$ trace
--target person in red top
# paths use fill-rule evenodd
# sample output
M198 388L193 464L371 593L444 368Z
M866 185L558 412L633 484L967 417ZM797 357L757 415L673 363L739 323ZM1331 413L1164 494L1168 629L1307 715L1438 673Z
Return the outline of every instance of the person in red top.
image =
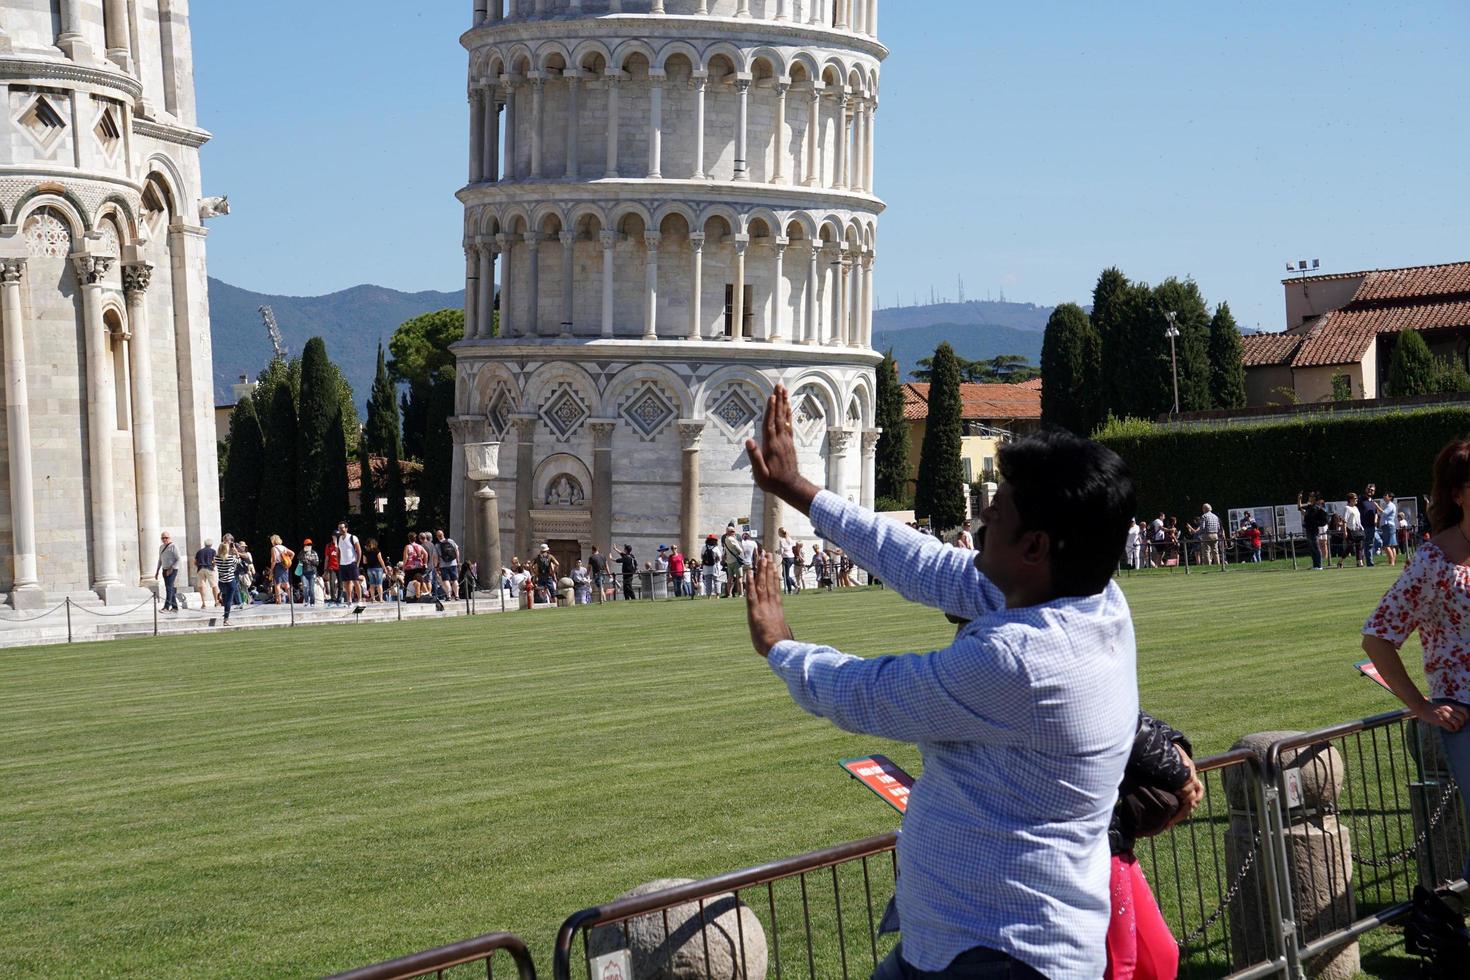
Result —
M676 544L672 550L672 554L669 560L669 576L672 583L675 597L682 597L685 593L685 581L686 561Z
M327 602L340 602L339 572L340 568L340 556L338 548L333 539L328 538L324 551L325 569L324 589Z

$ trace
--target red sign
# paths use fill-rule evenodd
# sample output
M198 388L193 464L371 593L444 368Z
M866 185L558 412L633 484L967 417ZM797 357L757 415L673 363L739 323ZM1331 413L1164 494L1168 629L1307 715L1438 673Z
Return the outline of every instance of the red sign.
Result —
M1364 660L1355 664L1356 669L1360 671L1364 676L1370 679L1392 694L1392 690L1379 673L1378 668L1369 660Z
M841 760L840 764L853 778L857 779L888 804L901 813L906 812L908 798L914 782L913 777L885 756L877 754L865 757Z

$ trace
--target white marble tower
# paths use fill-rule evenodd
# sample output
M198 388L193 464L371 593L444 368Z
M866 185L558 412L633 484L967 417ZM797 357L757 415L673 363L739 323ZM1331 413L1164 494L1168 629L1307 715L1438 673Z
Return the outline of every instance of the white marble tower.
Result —
M5 0L0 9L0 317L3 324L4 422L0 429L0 590L17 609L93 592L109 603L137 601L151 580L161 531L169 530L185 555L220 532L204 237L200 219L199 148L210 136L196 126L187 0Z
M792 389L807 470L843 496L872 503L875 431L871 318L877 217L884 206L873 194L873 152L880 63L888 51L878 42L876 0L475 0L473 28L461 39L469 52L470 180L459 196L465 207L466 338L458 347L456 443L501 442L499 476L488 484L497 496L503 562L546 541L564 558L630 543L644 559L662 542L692 550L703 534L748 517L764 538L781 525L806 538L811 527L753 488L743 449L776 382ZM456 449L453 524L470 556L486 553L476 482L464 476L464 453ZM492 336L493 311L499 307L499 336Z

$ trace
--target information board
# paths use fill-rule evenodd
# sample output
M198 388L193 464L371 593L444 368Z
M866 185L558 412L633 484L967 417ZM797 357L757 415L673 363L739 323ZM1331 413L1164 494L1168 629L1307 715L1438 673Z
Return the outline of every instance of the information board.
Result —
M900 813L906 812L907 801L915 779L885 756L876 754L859 758L840 760L842 768Z

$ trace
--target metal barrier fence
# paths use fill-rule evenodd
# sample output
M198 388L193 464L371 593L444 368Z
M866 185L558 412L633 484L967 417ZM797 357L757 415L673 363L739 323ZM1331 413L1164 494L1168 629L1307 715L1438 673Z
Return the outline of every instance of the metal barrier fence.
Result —
M497 933L483 936L335 975L329 980L410 980L431 975L443 979L456 967L480 965L487 980L494 980L494 954L503 951L511 958L519 980L535 980L536 973L531 955L525 943L513 934Z
M1300 735L1256 736L1252 745L1196 763L1206 793L1194 814L1163 834L1137 842L1136 853L1180 949L1180 975L1185 978L1301 977L1356 968L1358 938L1407 915L1415 884L1467 889L1459 874L1470 842L1458 788L1449 775L1440 740L1401 710ZM568 917L556 937L551 970L555 980L602 980L605 958L628 950L637 976L656 969L716 977L866 978L897 941L879 929L896 881L896 834L887 834L695 882L659 883ZM468 961L488 961L495 948L470 945L504 937L484 937L345 975L350 980L386 980L422 976ZM529 956L514 953L522 977L531 977Z

